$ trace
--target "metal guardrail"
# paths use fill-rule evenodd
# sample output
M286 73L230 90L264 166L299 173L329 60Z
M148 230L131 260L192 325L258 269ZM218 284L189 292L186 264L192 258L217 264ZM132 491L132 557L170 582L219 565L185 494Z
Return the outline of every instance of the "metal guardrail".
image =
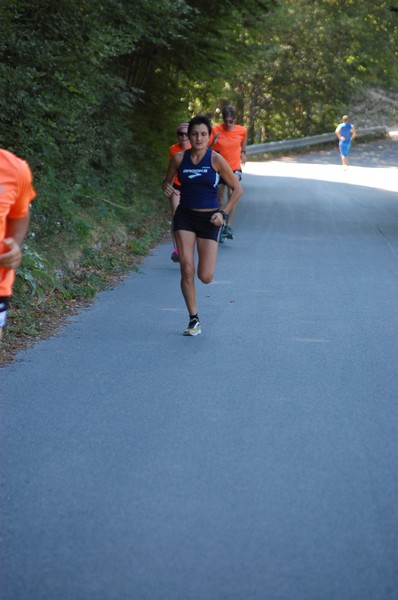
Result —
M318 145L324 143L335 141L337 142L337 138L334 132L333 133L329 133L306 137L259 144L248 145L246 148L246 154L249 155L269 153L287 149L303 148L312 145ZM386 126L375 126L377 127L361 128L357 128L357 137L363 137L374 134L387 134L389 130Z

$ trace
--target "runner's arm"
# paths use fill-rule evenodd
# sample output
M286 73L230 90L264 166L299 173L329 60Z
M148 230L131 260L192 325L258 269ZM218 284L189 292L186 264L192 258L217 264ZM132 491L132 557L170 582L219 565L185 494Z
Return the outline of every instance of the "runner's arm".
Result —
M346 139L342 136L340 136L340 133L341 125L342 124L338 125L335 131L335 133L336 135L339 140L343 140Z
M17 269L21 262L22 258L22 245L27 232L30 220L30 216L28 212L24 217L16 219L7 218L6 236L3 241L10 249L9 251L1 255L0 256L0 265L5 268L10 269Z
M224 211L228 213L236 204L239 200L243 193L243 189L238 179L234 174L231 168L227 162L222 156L217 153L213 152L212 159L214 168L218 171L220 175L228 187L231 189L232 193L227 203L224 208Z
M243 140L242 139L241 151L240 156L242 165L243 164L245 164L247 159L246 155L247 137L247 132L246 134Z
M208 143L209 148L213 148L213 147L216 143L220 135L220 132L217 132L214 136L213 135L209 144Z
M174 178L177 173L178 168L182 160L184 152L179 152L172 157L169 162L167 171L161 185L164 193L167 197L171 197L175 191L172 184L174 180Z

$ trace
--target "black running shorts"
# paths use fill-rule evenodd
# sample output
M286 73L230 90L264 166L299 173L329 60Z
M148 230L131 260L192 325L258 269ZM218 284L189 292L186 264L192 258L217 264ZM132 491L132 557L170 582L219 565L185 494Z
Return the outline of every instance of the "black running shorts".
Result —
M199 211L183 208L179 204L173 218L173 231L185 230L195 233L198 238L206 239L210 239L218 242L220 233L222 227L213 225L210 221L211 216L219 210L203 211Z

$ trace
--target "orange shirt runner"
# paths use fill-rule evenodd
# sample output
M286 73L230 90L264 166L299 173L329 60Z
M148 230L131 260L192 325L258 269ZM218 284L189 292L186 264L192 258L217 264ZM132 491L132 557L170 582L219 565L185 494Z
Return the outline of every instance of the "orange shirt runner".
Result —
M19 219L25 217L29 211L30 202L37 196L32 184L32 174L28 163L6 150L0 149L0 242L6 237L6 231L7 219ZM7 297L12 295L12 288L15 278L15 271L2 268L0 270L0 297ZM3 248L3 252L8 250Z
M233 171L241 171L241 152L245 147L245 142L247 135L247 129L243 126L235 124L232 130L228 130L223 123L213 127L210 143L218 132L219 136L212 147L213 150L220 153L228 163Z

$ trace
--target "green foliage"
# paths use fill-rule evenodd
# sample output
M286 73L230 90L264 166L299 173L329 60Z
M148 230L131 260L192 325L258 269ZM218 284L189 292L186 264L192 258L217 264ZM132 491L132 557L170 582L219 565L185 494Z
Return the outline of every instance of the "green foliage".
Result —
M14 287L14 294L25 298L27 303L31 304L34 303L41 304L48 293L53 291L57 287L55 279L49 274L49 265L47 260L27 244L24 247L24 255L22 264L18 270Z
M217 115L217 110L228 102L235 103L240 110L240 118L248 127L250 143L310 135L334 129L342 112L347 110L351 96L370 86L398 89L397 38L397 15L391 12L389 3L383 1L373 2L369 0L304 0L281 0L268 12L258 17L257 27L250 26L243 20L239 22L234 51L234 73L226 66L222 88L219 80L192 84L188 100L197 108L204 106L212 115Z

